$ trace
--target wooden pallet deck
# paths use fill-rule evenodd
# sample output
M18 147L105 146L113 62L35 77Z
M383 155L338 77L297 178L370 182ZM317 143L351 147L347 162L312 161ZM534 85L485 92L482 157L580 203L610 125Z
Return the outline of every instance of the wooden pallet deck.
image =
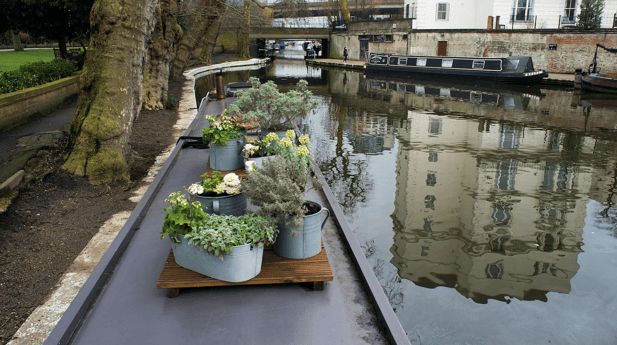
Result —
M171 298L178 296L181 288L245 285L279 284L286 283L313 283L314 290L323 291L326 281L333 281L333 273L325 249L322 244L322 249L319 254L311 258L300 260L282 258L267 248L264 252L262 270L258 276L248 281L236 283L225 282L203 275L180 266L175 262L173 251L169 254L156 286L161 289L167 289L167 296Z

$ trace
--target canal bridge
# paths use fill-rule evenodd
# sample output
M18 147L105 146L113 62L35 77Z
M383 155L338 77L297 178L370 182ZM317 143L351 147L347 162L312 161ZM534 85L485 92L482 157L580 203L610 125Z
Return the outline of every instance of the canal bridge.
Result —
M329 41L332 30L328 28L291 28L269 27L252 27L251 29L250 38L252 42L254 41L255 45L251 44L255 49L250 55L258 56L258 51L266 48L266 40L315 40L320 41L322 48L322 57L327 58L329 51Z

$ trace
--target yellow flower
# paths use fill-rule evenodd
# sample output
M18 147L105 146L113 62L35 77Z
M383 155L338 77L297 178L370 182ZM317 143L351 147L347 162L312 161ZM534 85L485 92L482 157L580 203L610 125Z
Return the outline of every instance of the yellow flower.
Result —
M287 130L286 132L286 136L284 137L292 139L295 138L295 131L293 130Z
M301 144L308 145L309 143L309 139L308 135L304 134L299 137L299 141Z
M271 142L279 139L278 135L275 133L271 132L266 135L266 136L263 140L266 144L266 145Z
M282 139L281 139L279 143L280 146L283 147L287 147L287 148L292 146L292 142L290 138L286 137Z
M308 147L304 145L300 145L297 150L298 157L299 156L308 156L309 152L309 151Z

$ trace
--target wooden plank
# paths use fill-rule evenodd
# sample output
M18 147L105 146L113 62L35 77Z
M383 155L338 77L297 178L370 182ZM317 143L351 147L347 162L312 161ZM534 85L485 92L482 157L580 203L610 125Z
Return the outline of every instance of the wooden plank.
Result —
M317 255L311 258L300 260L282 258L270 250L264 251L262 270L258 276L246 282L233 283L221 281L190 270L180 266L176 263L172 250L166 261L162 272L157 283L157 288L164 288L168 289L168 297L175 297L180 292L175 290L180 288L226 286L243 285L282 284L283 283L313 283L316 291L321 291L326 281L333 281L333 275L325 250L322 246L322 251Z
M240 178L246 178L246 172L244 168L243 166L243 168L231 171L221 171L222 176L224 176L229 173L235 173ZM208 173L210 177L212 173L212 172L216 171L210 168L210 159L208 156L208 161L206 167L206 173Z

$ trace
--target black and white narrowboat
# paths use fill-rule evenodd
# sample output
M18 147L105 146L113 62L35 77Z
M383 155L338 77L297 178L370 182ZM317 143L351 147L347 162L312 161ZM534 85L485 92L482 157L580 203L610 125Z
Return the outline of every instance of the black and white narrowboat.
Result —
M369 57L369 61L365 66L365 73L393 73L399 76L417 76L422 75L439 76L455 80L476 80L512 83L523 83L527 84L538 83L549 74L543 70L535 71L531 56L513 56L501 58L429 56L414 56L372 53Z

